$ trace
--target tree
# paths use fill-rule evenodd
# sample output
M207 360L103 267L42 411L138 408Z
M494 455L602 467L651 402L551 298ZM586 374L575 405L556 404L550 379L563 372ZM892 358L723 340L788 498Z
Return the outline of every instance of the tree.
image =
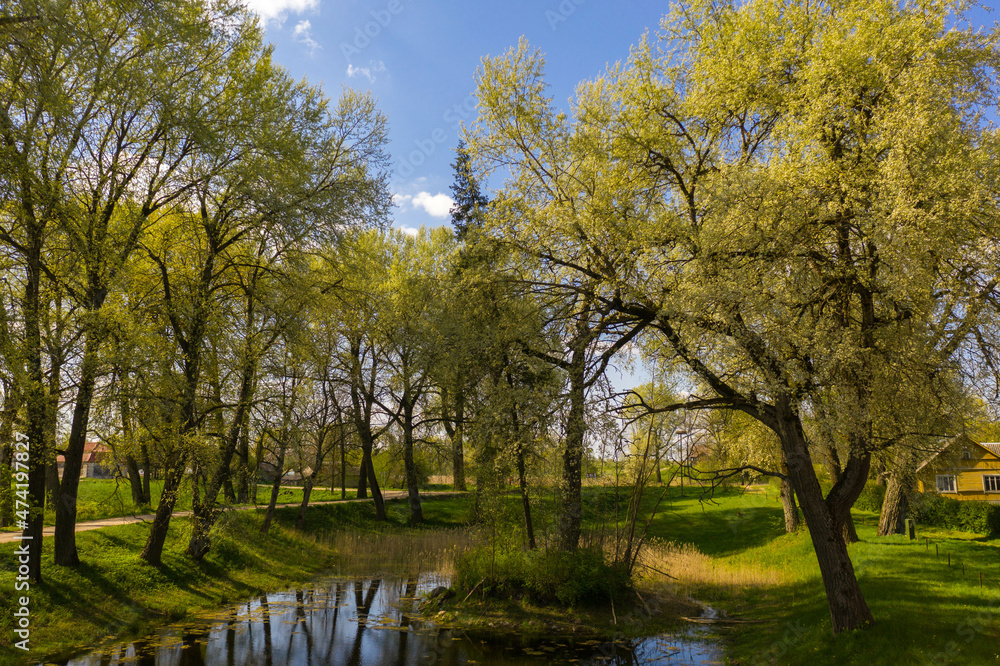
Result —
M873 396L898 376L920 376L947 365L980 319L996 285L988 254L996 239L997 135L980 127L976 110L996 99L988 73L998 63L993 39L945 27L956 5L910 7L886 3L732 5L697 2L676 8L665 22L661 46L645 40L625 66L579 88L572 123L544 98L541 59L525 45L483 65L479 86L481 114L470 137L470 152L479 159L508 160L520 190L560 193L557 184L593 179L601 184L563 197L579 211L567 224L543 226L543 216L509 216L504 222L521 240L544 239L559 263L595 280L597 300L620 312L649 317L670 356L705 389L675 409L736 409L757 420L777 435L818 558L835 634L874 622L858 585L841 531L846 517L867 479L873 453L886 443L873 437ZM847 456L840 479L825 496L816 477L803 420L822 396L847 441Z
M459 240L463 240L471 229L482 228L482 216L486 211L489 201L487 197L481 193L479 182L472 170L472 164L464 141L460 141L456 151L456 159L452 166L455 176L455 181L450 188L454 196L454 203L450 210L452 225Z

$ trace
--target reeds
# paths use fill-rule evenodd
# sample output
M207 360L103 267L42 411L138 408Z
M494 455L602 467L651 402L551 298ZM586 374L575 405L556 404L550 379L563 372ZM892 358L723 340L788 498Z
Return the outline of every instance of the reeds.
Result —
M785 582L785 578L780 571L749 562L729 563L720 561L702 553L692 544L652 540L646 544L637 560L636 574L645 584L655 586L658 582L673 588L681 587L687 592L693 587L706 586L727 588L731 590L768 587L779 585ZM662 574L669 574L670 579Z
M458 556L470 547L473 537L468 529L417 530L402 532L377 532L368 530L347 528L331 534L324 540L338 552L338 563L341 573L364 575L389 572L398 574L405 573L436 572L445 576L452 576L455 572L454 564Z

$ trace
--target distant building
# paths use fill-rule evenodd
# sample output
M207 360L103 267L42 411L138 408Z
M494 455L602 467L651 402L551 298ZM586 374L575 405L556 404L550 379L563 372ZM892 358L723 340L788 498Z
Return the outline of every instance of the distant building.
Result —
M102 442L91 441L85 443L80 478L113 478L117 465L115 461L113 452L109 446ZM60 453L57 457L58 476L62 479L65 462L64 456Z
M1000 443L979 443L961 435L950 440L944 448L917 467L917 483L919 492L935 493L961 500L977 500L1000 504Z

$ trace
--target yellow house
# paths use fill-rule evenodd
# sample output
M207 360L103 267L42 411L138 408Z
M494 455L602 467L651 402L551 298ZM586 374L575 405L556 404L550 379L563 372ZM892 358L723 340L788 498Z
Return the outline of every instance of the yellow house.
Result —
M917 485L920 492L939 493L943 496L961 500L977 500L1000 504L1000 443L978 443L964 436L954 438L945 445L943 449L917 467Z

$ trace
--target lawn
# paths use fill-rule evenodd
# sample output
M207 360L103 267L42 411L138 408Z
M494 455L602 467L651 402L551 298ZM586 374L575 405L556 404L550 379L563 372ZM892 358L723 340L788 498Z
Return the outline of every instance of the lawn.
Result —
M731 664L1000 664L1000 539L929 528L918 528L918 540L875 537L875 514L855 512L861 542L849 547L858 578L876 621L871 628L832 637L825 595L807 530L785 535L780 503L773 488L720 492L712 499L701 497L695 489L672 487L650 525L652 563L681 578L669 584L675 592L707 603L733 617L757 622L715 629ZM446 541L457 540L470 516L471 496L425 499L426 526L409 528L406 500L387 501L388 523L376 523L372 503L329 504L310 509L304 534L293 530L296 508L279 510L273 534L262 539L257 531L263 511L227 513L217 530L215 545L202 563L193 563L182 554L191 528L186 518L173 520L161 570L149 568L137 558L149 526L131 525L78 534L82 565L77 571L51 566L51 540L46 540L46 583L31 588L32 640L39 657L118 633L136 635L154 624L310 579L321 572L340 571L376 552L389 566L402 557L426 562ZM608 529L606 518L618 503L611 489L585 488L587 530ZM0 596L0 657L12 660L10 646L11 598ZM0 546L0 587L8 591L14 584L13 544ZM551 494L537 504L539 524L551 526ZM647 515L660 487L651 487L644 503ZM516 518L519 498L511 494L509 515Z
M902 536L876 537L877 514L855 512L860 542L849 547L860 585L875 619L875 626L836 637L831 634L828 608L813 548L805 528L794 534L784 534L782 510L774 488L761 492L726 492L705 503L692 496L681 498L671 487L668 502L652 521L650 533L661 540L694 544L700 552L712 558L710 576L695 570L682 584L691 595L737 617L764 622L719 631L727 646L727 658L734 664L898 664L1000 664L1000 539L931 528L919 529L916 542Z
M152 502L151 506L138 506L133 504L129 484L125 480L85 478L80 480L77 505L77 522L151 513L154 511L162 492L163 481L155 480L150 483ZM282 486L279 494L278 503L299 503L302 499L302 487ZM317 488L311 492L310 503L342 499L340 489L328 490ZM176 512L190 510L192 498L190 484L184 484L175 505ZM257 505L266 505L270 499L271 486L262 484L258 486ZM54 505L50 502L46 505L45 525L55 525ZM348 489L346 495L348 500L356 497L356 489ZM17 528L4 528L4 531L13 531Z

